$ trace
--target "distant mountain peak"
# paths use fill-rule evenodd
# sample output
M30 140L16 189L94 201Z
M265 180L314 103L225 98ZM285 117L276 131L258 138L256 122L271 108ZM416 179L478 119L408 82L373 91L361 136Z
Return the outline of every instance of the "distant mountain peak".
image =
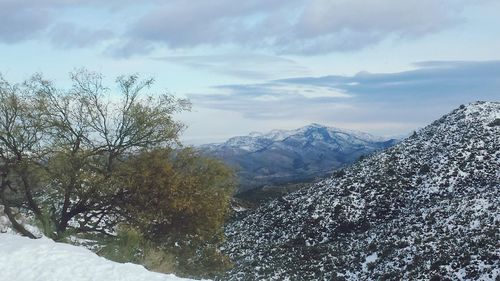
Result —
M360 140L371 142L379 142L388 141L394 138L382 137L359 131L327 126L316 123L311 123L311 124L295 129L289 130L275 129L265 133L259 132L252 132L245 136L236 136L229 139L226 142L201 145L200 147L207 149L218 147L231 147L235 149L241 149L250 151L254 151L264 148L262 147L272 142L279 142L293 136L298 137L304 137L309 133L314 132L319 130L323 130L329 134L333 139L335 134L344 134Z
M315 123L293 130L272 130L266 133L260 133L254 132L246 136L234 137L223 143L211 144L199 146L202 152L220 158L230 165L236 168L239 174L243 189L256 187L268 184L281 183L298 180L310 180L316 177L325 175L333 170L357 160L359 157L390 146L396 143L396 141L374 136L370 134L356 131L334 128Z

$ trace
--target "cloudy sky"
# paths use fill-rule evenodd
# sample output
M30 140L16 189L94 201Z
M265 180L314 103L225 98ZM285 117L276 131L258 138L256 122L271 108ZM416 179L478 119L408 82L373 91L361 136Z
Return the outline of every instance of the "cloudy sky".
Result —
M275 129L293 129L313 122L333 126L360 130L380 135L404 134L423 126L461 104L476 100L500 100L500 0L251 0L245 1L223 0L198 1L194 0L106 0L0 0L0 72L10 81L21 81L37 71L63 85L68 82L68 72L82 67L103 73L111 82L117 75L137 73L156 78L155 91L166 91L192 100L193 111L177 116L189 126L182 138L191 144L220 141L231 136Z

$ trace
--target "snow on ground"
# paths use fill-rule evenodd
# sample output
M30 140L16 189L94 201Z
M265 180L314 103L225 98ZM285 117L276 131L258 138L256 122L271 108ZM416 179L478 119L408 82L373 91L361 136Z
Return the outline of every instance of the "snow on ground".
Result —
M367 272L368 264L376 261L378 257L378 254L375 252L369 255L365 258L365 262L362 263L362 268L364 272Z
M186 281L191 280L177 277L173 275L169 275L151 272L139 265L129 263L125 264L117 263L98 256L94 253L84 248L62 243L57 243L47 238L35 239L35 240L11 234L0 234L0 280L31 281L140 281Z

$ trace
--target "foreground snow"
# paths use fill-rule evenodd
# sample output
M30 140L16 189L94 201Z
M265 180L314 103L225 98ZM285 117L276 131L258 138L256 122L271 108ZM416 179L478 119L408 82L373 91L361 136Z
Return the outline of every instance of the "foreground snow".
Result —
M142 266L128 263L124 264L113 262L98 256L94 253L84 248L62 243L57 243L49 239L45 238L34 240L19 236L10 234L0 234L0 280L31 281L63 281L67 280L76 281L139 281L143 280L152 281L186 281L190 279L179 278L173 275L167 275L148 271Z

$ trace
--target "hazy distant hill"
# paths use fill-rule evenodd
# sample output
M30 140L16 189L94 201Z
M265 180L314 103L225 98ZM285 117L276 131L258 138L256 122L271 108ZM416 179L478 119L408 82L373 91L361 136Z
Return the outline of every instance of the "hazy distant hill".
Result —
M226 279L233 280L500 280L500 102L476 102L456 109L395 146L367 158L318 183L265 205L240 220L236 220L226 228L227 243L224 250L236 264Z
M295 130L274 130L266 134L254 133L247 136L234 137L223 143L203 145L199 148L205 153L221 159L237 169L241 184L240 192L264 185L309 180L319 176L324 176L335 169L354 162L361 156L395 145L396 140L376 137L366 133L322 126L317 124L312 124Z

